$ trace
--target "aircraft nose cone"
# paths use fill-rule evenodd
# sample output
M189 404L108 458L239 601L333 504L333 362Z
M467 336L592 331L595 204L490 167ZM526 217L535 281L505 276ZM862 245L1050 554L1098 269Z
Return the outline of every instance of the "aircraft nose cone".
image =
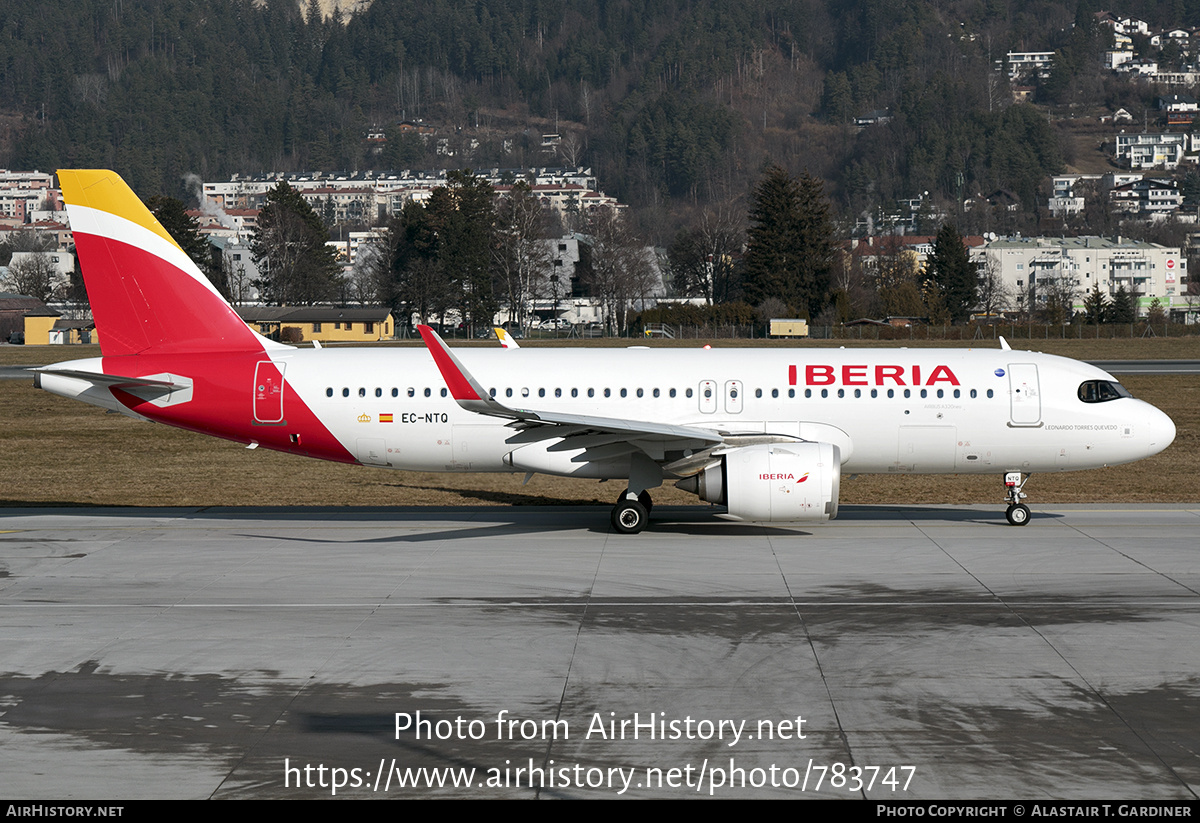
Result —
M1151 407L1148 429L1150 433L1148 444L1149 454L1156 454L1162 451L1172 443L1176 435L1176 427L1171 418L1159 409Z

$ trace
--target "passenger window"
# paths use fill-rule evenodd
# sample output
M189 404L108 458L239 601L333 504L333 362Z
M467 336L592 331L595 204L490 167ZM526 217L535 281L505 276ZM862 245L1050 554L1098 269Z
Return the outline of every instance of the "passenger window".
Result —
M887 396L889 399L894 398L895 392L894 394L894 389L889 388L887 391Z
M920 392L920 397L924 399L925 398L927 397L927 390L925 389L921 389Z
M440 391L440 395L444 398L448 396L448 389L443 387Z
M771 394L772 398L778 398L779 394L779 393L778 389L772 389Z
M824 400L824 398L828 398L829 394L828 389L822 389L821 392L821 396Z
M505 396L511 398L513 395L513 391L511 387L505 389Z
M903 393L903 397L907 399L911 397L911 390L909 389L905 389Z
M939 388L938 390L937 388L937 398L940 398L939 399L944 397L944 390Z
M653 397L655 398L659 398L660 396L660 391L658 388L654 388L656 389L653 389Z
M987 398L990 398L989 399L993 397L994 393L992 389L988 389L987 392Z
M790 398L794 398L795 396L795 389L789 389L788 392L788 397Z
M625 388L621 388L623 389L620 389L620 396L624 399L627 395L627 391Z
M366 391L364 387L360 387L358 391L358 395L361 397L365 397L366 395Z
M860 389L855 389L854 392L854 397L857 398L861 398L862 394Z
M594 389L590 387L587 391L587 396L590 398L594 397Z
M327 388L326 392L326 396L328 397L332 397L333 395L333 389L331 388Z
M546 392L544 388L539 388L538 391L538 396L541 397L545 397Z
M603 395L606 399L607 398L611 396L611 391L608 387L603 390Z
M425 388L424 391L424 395L426 398L431 397L431 389L429 388Z
M639 399L643 397L643 389L639 387L636 391L636 395Z
M398 388L392 388L391 391L391 395L394 399L395 398L399 396L399 392Z
M673 398L676 397L676 389L673 388L669 390L669 397Z
M407 395L410 399L415 396L415 389L412 387L408 387L407 391ZM494 395L494 389L493 391L493 397Z
M375 396L378 397L382 397L383 391L382 393L382 388L377 387L375 390Z
M872 389L871 390L871 395L870 393L871 398L877 398L878 396L878 390L874 388Z
M973 389L971 389L969 393L970 398L972 399L976 399L977 395L977 390Z
M557 398L561 398L562 394L562 389L560 388L555 388L555 392L554 396Z
M350 396L350 392L348 388L343 388L342 392L342 396L344 397L348 397Z

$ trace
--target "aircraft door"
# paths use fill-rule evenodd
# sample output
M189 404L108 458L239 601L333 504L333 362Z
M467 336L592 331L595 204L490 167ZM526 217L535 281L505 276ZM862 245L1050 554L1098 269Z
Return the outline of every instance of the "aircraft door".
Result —
M261 361L256 365L253 390L253 406L254 422L262 424L277 424L283 422L283 391L284 385L283 374L286 364L279 364L269 361Z
M718 407L717 392L717 385L715 381L709 380L704 380L700 382L698 389L698 396L699 408L702 413L708 414L715 413Z
M743 388L742 381L738 380L732 380L725 383L725 411L728 413L737 414L742 412L743 404Z
M1036 364L1017 364L1009 364L1010 392L1010 418L1012 426L1041 426L1041 408L1039 378Z

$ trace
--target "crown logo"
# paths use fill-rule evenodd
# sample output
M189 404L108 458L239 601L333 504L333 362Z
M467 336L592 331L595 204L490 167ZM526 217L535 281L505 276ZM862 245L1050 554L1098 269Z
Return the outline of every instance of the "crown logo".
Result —
M364 413L357 418L359 423L364 423L371 422L372 418L369 414Z

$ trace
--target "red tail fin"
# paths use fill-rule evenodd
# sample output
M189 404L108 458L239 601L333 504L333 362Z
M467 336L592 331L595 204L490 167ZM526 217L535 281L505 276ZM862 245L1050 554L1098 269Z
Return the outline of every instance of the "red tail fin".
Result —
M145 353L262 350L269 343L246 325L119 176L110 170L60 170L58 174L103 354L111 356Z

